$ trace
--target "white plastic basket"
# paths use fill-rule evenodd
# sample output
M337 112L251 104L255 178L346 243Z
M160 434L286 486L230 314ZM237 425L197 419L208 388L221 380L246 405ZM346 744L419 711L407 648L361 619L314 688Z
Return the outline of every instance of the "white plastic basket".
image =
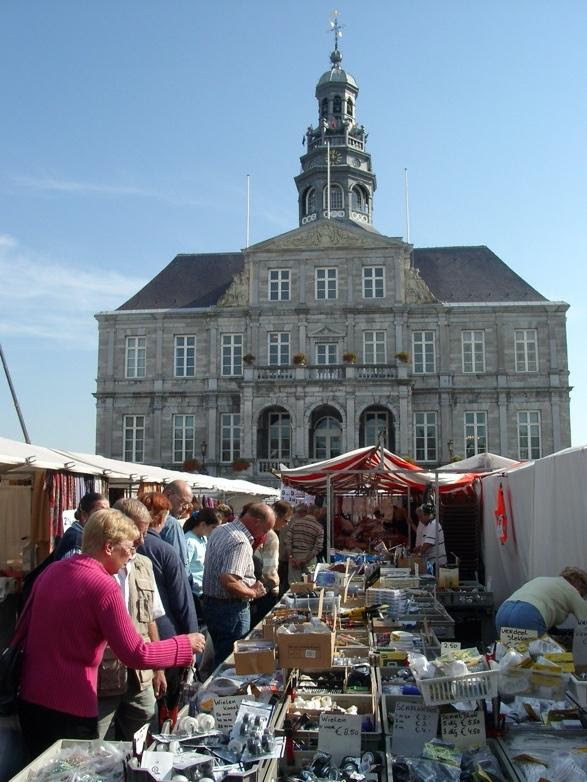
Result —
M572 674L569 683L569 691L576 702L584 709L587 707L587 680L580 679L574 674Z
M426 705L434 706L452 703L456 701L464 701L477 700L496 697L498 693L498 671L489 670L470 673L457 677L440 677L428 679L414 678Z

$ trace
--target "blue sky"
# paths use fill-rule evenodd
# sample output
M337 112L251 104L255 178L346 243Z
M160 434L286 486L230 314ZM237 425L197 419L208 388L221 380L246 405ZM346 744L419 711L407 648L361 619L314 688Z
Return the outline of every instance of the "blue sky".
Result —
M203 2L195 0L116 0L29 2L5 0L0 5L0 334L32 442L92 452L94 447L97 332L93 312L115 308L180 252L233 251L245 245L245 174L252 175L253 243L297 226L297 196L294 183L305 127L316 122L315 83L327 68L332 39L327 33L331 9L338 6L343 27L343 65L359 81L358 120L366 126L377 179L374 219L377 228L388 235L403 235L403 168L409 170L412 240L416 246L485 244L549 299L567 301L572 398L573 445L587 442L587 372L582 361L587 320L586 284L587 122L585 39L587 4L582 0L444 0L357 0L342 2L266 0ZM22 439L5 380L0 374L0 435Z

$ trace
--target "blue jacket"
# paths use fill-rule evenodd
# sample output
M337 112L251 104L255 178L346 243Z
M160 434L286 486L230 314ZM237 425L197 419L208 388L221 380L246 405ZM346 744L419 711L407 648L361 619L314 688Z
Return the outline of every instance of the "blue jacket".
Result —
M186 542L182 524L174 517L169 515L160 533L160 537L175 549L189 579L190 575L190 570L188 554Z
M67 554L80 553L82 544L83 526L76 520L65 532L61 538L54 552L54 561L63 559Z
M162 539L158 533L149 528L144 544L138 547L138 552L148 557L152 562L155 579L165 611L165 616L161 617L156 620L160 638L164 640L178 634L183 634L198 631L198 625L191 588L185 571L174 548Z

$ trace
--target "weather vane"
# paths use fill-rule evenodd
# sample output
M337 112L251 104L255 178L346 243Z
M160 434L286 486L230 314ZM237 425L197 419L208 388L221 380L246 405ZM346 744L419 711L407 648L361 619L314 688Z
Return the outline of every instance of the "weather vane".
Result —
M331 14L330 27L330 32L334 32L334 50L338 52L338 39L342 37L342 28L345 26L339 24L338 20L339 10L333 10Z

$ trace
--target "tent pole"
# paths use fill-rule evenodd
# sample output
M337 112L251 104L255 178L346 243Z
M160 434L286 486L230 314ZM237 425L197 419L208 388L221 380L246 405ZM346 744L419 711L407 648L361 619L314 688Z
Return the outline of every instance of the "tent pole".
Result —
M436 518L435 552L435 571L436 581L438 581L439 569L438 559L439 551L439 537L440 515L440 507L439 484L439 476L438 469L435 469L435 495L437 509Z
M410 551L413 549L413 531L412 527L411 506L411 488L408 484L407 493L407 511L408 533L408 539Z
M327 503L326 535L326 562L330 563L331 531L333 522L332 519L331 485L331 476L327 474L327 485L326 489L327 495L326 499Z

